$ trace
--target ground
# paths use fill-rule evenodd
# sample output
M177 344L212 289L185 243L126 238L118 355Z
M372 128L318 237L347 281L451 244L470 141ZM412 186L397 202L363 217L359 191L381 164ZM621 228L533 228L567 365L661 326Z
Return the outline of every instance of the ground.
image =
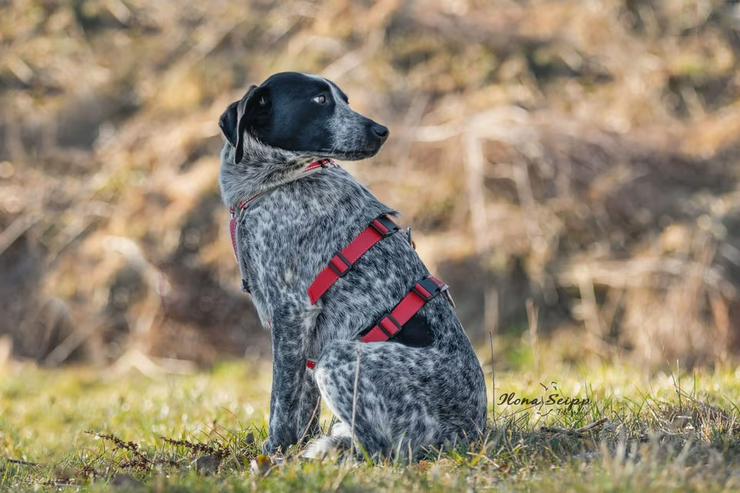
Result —
M225 362L210 370L178 375L86 367L46 370L22 363L0 368L0 489L9 491L70 489L78 491L139 490L166 491L480 491L493 489L507 491L737 491L740 487L740 370L733 365L687 372L680 368L649 374L626 361L567 363L547 360L536 364L519 354L514 362L496 370L496 406L491 405L492 430L486 438L465 448L430 455L414 464L302 460L293 449L284 458L259 456L260 444L264 440L269 398L269 364L257 362ZM521 398L545 400L543 405L521 403ZM575 406L565 402L565 398L581 400Z

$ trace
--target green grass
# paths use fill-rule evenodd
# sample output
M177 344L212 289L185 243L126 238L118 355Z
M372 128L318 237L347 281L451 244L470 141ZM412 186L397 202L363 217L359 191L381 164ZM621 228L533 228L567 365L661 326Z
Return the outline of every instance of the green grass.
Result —
M229 363L195 375L147 377L133 371L119 376L108 370L85 368L44 370L22 364L0 369L0 489L11 491L68 489L86 491L254 491L483 491L738 491L740 487L740 424L738 406L740 370L731 367L687 373L660 373L649 375L625 363L601 364L594 362L575 367L553 362L540 372L520 368L496 373L497 395L507 392L531 399L551 393L542 387L556 380L560 395L590 400L590 404L541 406L496 405L495 424L487 437L465 448L431 454L415 464L389 463L374 464L332 460L320 462L302 460L293 449L283 459L258 456L264 438L269 398L269 366L256 363Z

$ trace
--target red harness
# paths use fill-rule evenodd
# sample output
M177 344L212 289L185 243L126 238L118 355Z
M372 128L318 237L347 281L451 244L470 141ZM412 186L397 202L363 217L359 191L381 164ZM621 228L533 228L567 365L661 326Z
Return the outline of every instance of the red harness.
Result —
M397 232L399 228L388 215L383 214L371 221L367 228L360 233L352 242L330 259L327 266L317 276L307 291L311 304L316 304L340 278L344 277L363 256L379 242ZM440 294L448 291L448 285L431 275L419 281L391 311L380 319L378 323L361 335L360 340L365 343L384 342L397 335L408 322L428 303ZM231 216L229 226L232 244L237 261L241 271L242 266L237 246L239 215L268 191L264 191L240 203L230 210ZM326 158L309 164L293 179L298 179L317 170L337 164ZM249 293L247 278L242 270L242 289ZM307 367L312 370L316 365L315 360L307 359Z
M377 243L396 232L399 228L388 215L383 214L370 222L369 226L363 231L346 247L331 258L326 268L320 272L307 291L312 305L316 303L340 278L345 276L359 259Z
M399 333L403 327L407 323L429 302L440 294L448 290L448 286L436 277L430 275L418 282L395 307L367 332L360 337L361 342L367 343L386 342ZM314 369L317 361L307 358L306 364L307 368Z
M437 296L447 290L448 286L436 277L430 275L418 282L396 306L390 313L381 318L379 322L374 327L361 337L361 341L367 343L380 342L384 342L395 336L403 327L410 320L429 302Z

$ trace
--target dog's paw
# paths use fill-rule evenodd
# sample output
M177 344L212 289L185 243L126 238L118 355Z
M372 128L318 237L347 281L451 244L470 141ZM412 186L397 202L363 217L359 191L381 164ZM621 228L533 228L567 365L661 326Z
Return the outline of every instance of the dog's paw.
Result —
M351 448L351 432L348 426L341 422L333 426L331 435L319 438L310 443L302 455L305 459L322 459L330 456L339 455Z
M328 457L340 455L341 453L350 448L351 444L350 440L345 437L337 437L327 436L325 437L319 438L310 443L302 455L303 458L310 459L323 459Z
M269 438L262 444L262 453L265 455L273 455L279 452L284 451L282 445L273 440Z

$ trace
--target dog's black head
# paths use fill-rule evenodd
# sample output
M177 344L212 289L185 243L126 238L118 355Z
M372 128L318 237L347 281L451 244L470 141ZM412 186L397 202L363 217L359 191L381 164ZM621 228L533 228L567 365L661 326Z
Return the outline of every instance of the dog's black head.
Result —
M319 77L293 72L274 74L259 86L252 86L241 100L232 103L222 115L219 124L227 141L236 148L235 159L239 163L243 156L244 132L248 132L264 144L273 147L314 156L351 160L366 158L376 154L389 135L388 128L350 109L347 97L335 83Z

